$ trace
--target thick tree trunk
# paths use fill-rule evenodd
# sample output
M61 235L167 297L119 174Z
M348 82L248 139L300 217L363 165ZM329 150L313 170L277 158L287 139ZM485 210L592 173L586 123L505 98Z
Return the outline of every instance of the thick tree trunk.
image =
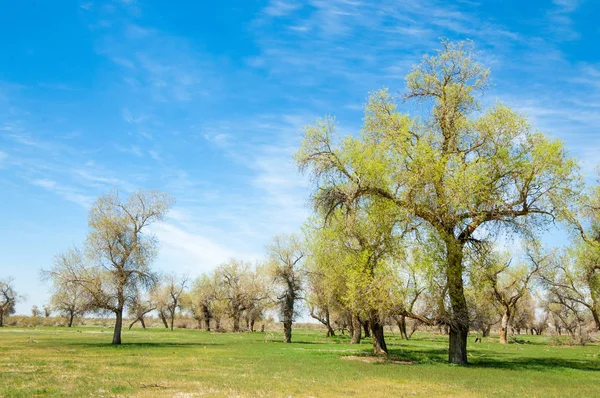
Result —
M121 309L116 312L116 321L114 329L113 339L112 344L115 345L120 345L121 343L121 333L122 329L123 313L123 309Z
M326 323L327 330L326 337L335 337L335 332L334 330L329 323L327 325Z
M351 333L351 344L360 344L361 338L362 326L361 324L358 316L353 314L351 318L351 326L352 324Z
M362 324L364 331L364 337L367 338L371 337L370 331L369 322L367 319L366 321L362 322Z
M4 326L3 321L4 323L4 312L2 311L0 311L0 327L3 327Z
M202 309L203 313L204 320L205 324L205 329L210 332L211 331L210 326L210 320L212 316L212 315L207 305L203 305Z
M250 322L250 331L253 332L254 332L254 329L255 321L253 318Z
M446 272L449 296L452 309L450 318L449 349L449 363L464 365L467 364L467 339L469 331L469 315L463 285L463 266L462 262L463 254L463 244L453 237L453 230L445 232L449 235L445 240L447 252L447 260L448 262Z
M388 354L387 346L385 342L384 333L384 329L382 324L380 324L378 319L371 319L370 324L372 336L373 344L373 348L374 354Z
M145 329L146 329L145 321L143 316L141 317L140 318L140 322L144 330Z
M397 320L397 324L400 331L401 337L403 339L408 340L409 338L407 333L406 324L406 317L403 315L401 315Z
M599 330L600 330L600 315L599 315L597 310L596 309L592 309L592 314L596 329Z
M482 337L489 337L491 329L491 325L490 327L489 325L484 328L483 327L482 333Z
M291 343L292 335L293 313L294 315L293 301L291 301L291 306L289 300L283 304L286 306L283 309L283 316L284 338L284 343Z
M71 312L70 311L68 321L68 325L67 325L69 328L72 327L74 318L74 314L75 313Z
M173 331L174 329L174 323L175 315L175 311L172 311L170 314L170 330Z
M508 342L507 336L510 319L510 310L506 308L502 318L500 334L500 344L507 344Z
M240 328L240 314L237 313L233 315L233 332L239 332Z

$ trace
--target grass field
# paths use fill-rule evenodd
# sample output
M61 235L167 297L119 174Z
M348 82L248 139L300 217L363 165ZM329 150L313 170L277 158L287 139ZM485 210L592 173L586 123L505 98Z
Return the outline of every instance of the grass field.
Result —
M370 352L370 340L360 345L350 345L345 337L327 339L319 332L308 330L294 330L294 344L283 344L281 334L270 332L262 333L216 334L195 330L135 329L124 333L123 346L110 346L112 330L93 327L64 328L54 327L0 329L0 396L10 397L53 396L142 396L208 397L212 396L317 397L342 396L370 397L411 396L457 396L472 397L493 396L600 397L600 347L596 345L582 347L548 346L544 336L521 336L525 343L502 346L490 339L480 344L470 344L470 367L459 367L446 364L446 337L423 333L406 342L393 335L387 336L392 361L373 362L367 357Z

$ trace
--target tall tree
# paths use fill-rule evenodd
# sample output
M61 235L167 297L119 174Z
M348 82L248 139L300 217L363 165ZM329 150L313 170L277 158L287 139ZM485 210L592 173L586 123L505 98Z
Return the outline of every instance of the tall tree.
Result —
M15 306L19 300L19 296L14 288L12 278L7 278L9 279L0 280L0 327L3 327L4 325L5 318L15 313Z
M530 232L533 225L559 218L581 188L575 161L569 158L562 143L533 130L524 118L506 106L498 104L483 113L476 95L488 86L488 70L476 62L469 42L451 43L443 40L443 47L435 56L425 56L406 78L408 91L403 98L431 106L424 120L399 113L395 99L385 89L373 93L367 102L364 126L360 137L347 137L341 142L335 138L335 121L329 118L306 129L302 145L296 156L300 168L311 172L317 185L313 195L315 204L326 212L370 196L385 199L397 206L413 222L433 231L445 245L445 273L451 310L449 316L449 362L459 364L467 364L467 339L469 328L469 313L464 291L464 250L476 239L484 239L485 235L507 225L519 232Z
M284 235L275 237L273 243L267 247L268 253L268 271L274 283L276 289L275 296L284 327L284 339L285 343L291 343L292 333L292 325L297 312L296 306L303 288L302 261L305 257L305 251L299 237L295 235Z
M89 225L90 229L85 245L85 251L71 250L56 257L54 266L48 273L57 286L78 285L90 296L93 308L114 313L116 318L112 344L121 344L121 335L124 310L130 305L140 292L154 285L156 281L156 276L149 266L157 254L157 239L146 232L149 225L163 220L173 201L167 194L157 191L138 190L124 198L117 190L101 197L93 204L89 214Z

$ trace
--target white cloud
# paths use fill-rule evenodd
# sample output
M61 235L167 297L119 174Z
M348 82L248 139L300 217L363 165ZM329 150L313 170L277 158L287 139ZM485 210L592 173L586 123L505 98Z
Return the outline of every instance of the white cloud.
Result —
M55 193L64 199L72 202L84 208L88 208L92 205L94 198L88 195L73 187L68 186L59 184L56 181L48 179L39 179L37 180L30 181L31 184L45 189Z
M217 242L203 235L186 230L173 224L166 223L162 223L152 227L152 232L158 237L161 247L159 257L157 261L157 265L165 270L194 275L198 275L204 272L208 272L220 264L231 258L237 257L249 260L259 258L256 254L239 252L225 242Z

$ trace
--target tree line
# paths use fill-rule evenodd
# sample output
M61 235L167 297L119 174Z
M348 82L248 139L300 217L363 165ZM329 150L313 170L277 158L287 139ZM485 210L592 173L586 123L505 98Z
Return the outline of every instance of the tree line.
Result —
M88 237L82 247L69 250L57 256L53 267L43 273L54 285L53 304L72 318L86 311L112 312L117 319L112 344L120 344L124 312L128 311L133 322L144 322L144 315L156 311L166 327L172 328L177 309L189 312L204 329L220 329L224 318L230 320L236 332L244 321L249 329L270 309L278 308L286 342L291 342L293 322L302 302L312 317L324 325L329 336L340 328L349 332L353 343L359 343L362 335L371 337L375 354L388 353L383 326L395 324L406 339L421 325L446 330L449 336L449 362L466 365L468 332L476 329L485 337L497 326L501 343L509 343L509 332L543 333L551 324L557 334L566 333L583 343L590 329L600 330L600 187L586 188L575 158L570 156L563 143L534 130L523 115L498 102L486 110L479 99L489 86L489 71L477 61L471 43L443 41L439 52L427 56L406 76L406 94L397 97L385 89L371 93L366 103L363 128L357 136L339 136L334 118L327 117L304 129L303 140L295 158L301 171L311 176L313 213L298 235L278 236L268 248L265 261L255 265L235 258L193 281L174 277L161 278L149 267L157 252L157 240L146 231L149 225L163 220L173 201L168 195L157 191L137 191L124 198L116 191L100 198L90 209ZM570 232L571 242L564 250L544 247L539 238L551 226L559 224ZM0 320L14 308L14 302L1 307ZM400 112L405 105L411 105L414 115ZM522 241L522 253L509 250Z

